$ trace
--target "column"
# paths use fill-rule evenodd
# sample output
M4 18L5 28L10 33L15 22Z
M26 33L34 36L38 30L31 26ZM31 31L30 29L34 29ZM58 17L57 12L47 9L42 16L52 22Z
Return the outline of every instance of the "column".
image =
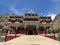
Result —
M54 35L54 39L56 39L55 32L52 26L52 31Z
M15 39L17 37L17 33L18 31L16 26L15 35Z
M8 31L7 27L6 29L5 39L5 43L7 41Z
M47 32L45 26L44 29L44 35L47 36Z
M26 25L24 25L24 34L26 34Z
M39 34L39 28L37 23L36 29L38 36Z

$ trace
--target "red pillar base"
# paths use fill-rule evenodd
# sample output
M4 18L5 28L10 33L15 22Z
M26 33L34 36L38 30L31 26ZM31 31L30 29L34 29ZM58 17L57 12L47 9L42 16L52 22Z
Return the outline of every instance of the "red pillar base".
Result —
M24 27L24 34L26 34L26 27Z
M47 33L44 31L43 33L45 37L47 37Z
M8 29L6 29L5 39L5 43L7 41Z
M16 27L15 34L15 39L17 37L17 33L18 31Z
M40 32L39 34L39 28L36 28L37 33L39 36Z
M54 39L56 39L55 33L54 30L52 31L54 35Z
M46 38L47 36L47 32L45 26L44 28L44 32L43 32L45 36Z

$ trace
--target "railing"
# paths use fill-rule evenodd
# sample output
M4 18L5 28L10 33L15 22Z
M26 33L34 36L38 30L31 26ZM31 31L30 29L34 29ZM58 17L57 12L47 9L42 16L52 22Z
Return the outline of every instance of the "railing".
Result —
M24 21L24 23L38 23L40 21Z
M15 36L15 34L7 34L7 36ZM24 34L22 34L17 34L17 36L20 36Z
M47 36L54 36L54 35L52 32L51 34L47 34ZM44 36L46 34L40 34ZM56 37L58 35L56 34L55 34Z
M24 16L24 18L38 18L38 16Z

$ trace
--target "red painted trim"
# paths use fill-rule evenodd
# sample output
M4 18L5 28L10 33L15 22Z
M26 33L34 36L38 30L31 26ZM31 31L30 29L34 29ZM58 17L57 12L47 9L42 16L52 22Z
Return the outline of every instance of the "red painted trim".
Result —
M15 39L17 37L17 33L18 31L16 27L15 34Z
M24 27L24 34L26 34L26 27Z
M11 20L12 19L7 20L10 22Z
M54 35L54 39L56 39L55 32L53 29L52 31Z
M6 29L5 39L5 43L7 41L6 38L7 40L8 30L9 29Z
M39 28L36 28L37 33L39 36Z
M47 38L47 32L44 26L44 33Z

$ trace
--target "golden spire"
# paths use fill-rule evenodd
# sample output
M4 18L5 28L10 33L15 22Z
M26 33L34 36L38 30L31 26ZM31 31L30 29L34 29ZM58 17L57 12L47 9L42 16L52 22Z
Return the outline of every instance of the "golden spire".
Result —
M29 10L28 13L36 13L31 10Z

